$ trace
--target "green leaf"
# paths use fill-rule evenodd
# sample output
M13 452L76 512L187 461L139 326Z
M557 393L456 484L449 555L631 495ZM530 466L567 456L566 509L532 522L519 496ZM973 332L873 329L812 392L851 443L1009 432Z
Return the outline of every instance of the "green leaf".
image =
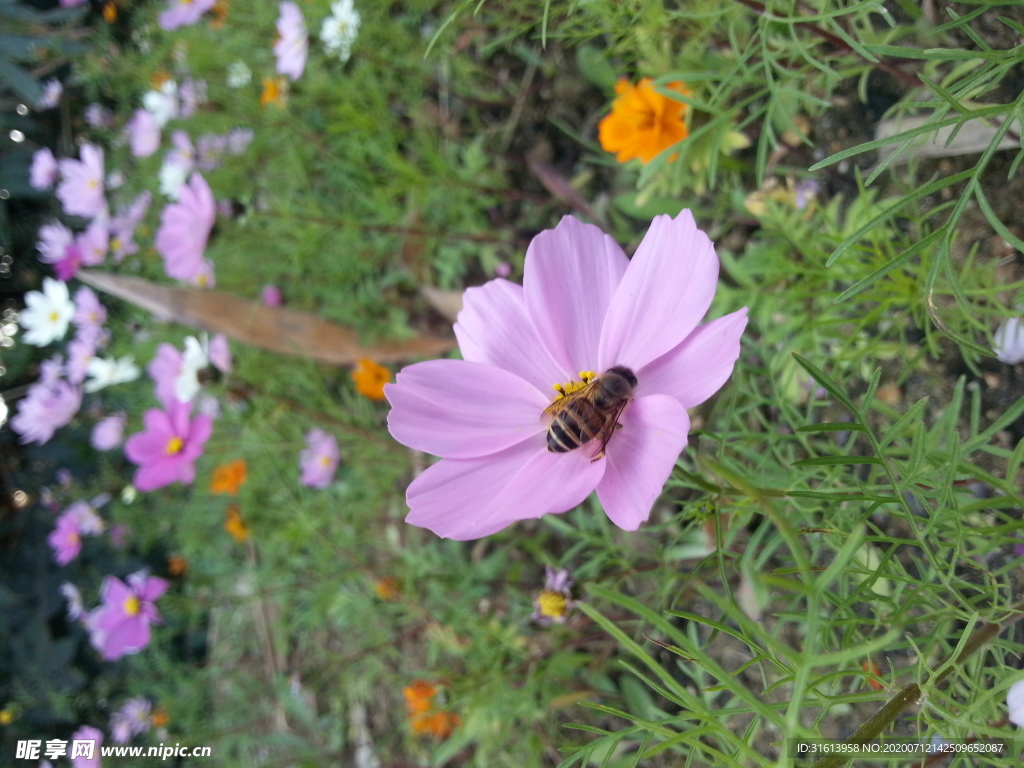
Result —
M851 412L858 413L857 408L849 397L841 390L837 384L822 371L816 367L804 358L793 352L793 357L801 367L803 367L812 378L839 402L848 408Z

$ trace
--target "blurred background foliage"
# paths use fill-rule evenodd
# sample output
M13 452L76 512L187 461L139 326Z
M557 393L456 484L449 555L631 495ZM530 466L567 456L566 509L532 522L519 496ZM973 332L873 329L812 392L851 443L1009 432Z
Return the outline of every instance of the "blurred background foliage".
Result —
M0 607L0 749L12 755L17 739L65 737L83 722L103 728L126 697L147 696L168 719L142 742L211 745L218 765L680 765L785 765L787 737L849 738L906 684L922 692L884 724L887 733L925 740L1012 736L1002 704L1021 659L1019 562L1024 413L1021 368L992 358L993 330L1022 305L1020 97L1024 90L1024 16L1018 3L699 0L360 3L360 32L349 63L330 59L314 39L326 0L301 4L312 38L306 72L275 102L260 104L264 78L273 78L276 3L239 0L193 26L163 33L155 23L163 3L114 1L59 10L0 0L0 167L7 309L47 271L34 257L35 230L60 209L25 183L32 151L43 145L72 157L82 139L101 143L125 182L110 194L114 208L153 190L168 141L150 159L132 159L121 131L144 93L166 78L205 80L208 99L193 116L169 125L196 135L253 129L251 146L205 176L232 215L220 217L208 250L220 290L255 300L266 283L279 286L287 304L353 328L368 347L450 326L422 289L462 290L506 271L519 280L529 239L568 212L600 224L631 251L654 214L690 208L718 246L723 277L710 317L748 305L751 321L733 380L695 415L691 442L649 524L633 535L614 529L593 500L569 514L523 523L481 542L453 543L404 525L404 486L426 463L389 439L385 406L358 395L348 371L235 345L231 376L208 387L223 407L194 485L138 495L125 488L132 468L116 453L98 455L83 446L97 413L126 409L133 432L153 400L146 381L102 391L51 444L25 448L5 430ZM172 581L151 646L138 655L104 664L66 613L58 585L72 581L94 605L102 576L145 568ZM617 78L687 83L689 137L647 164L619 165L596 140ZM99 536L67 567L53 565L45 539L57 510L102 491L112 495L100 516L131 531L125 546ZM163 340L179 345L189 331L108 296L113 352L146 363ZM344 457L336 482L323 492L298 486L298 450L313 425L336 434ZM580 603L564 625L542 626L530 619L547 563L572 569ZM446 739L414 732L402 690L419 678L436 686L436 706L459 720ZM163 201L156 199L138 235L141 251L111 270L164 280L152 240ZM5 397L13 404L40 362L18 344L3 350ZM234 498L208 490L214 467L242 457L249 476ZM987 622L1004 623L982 648L942 668ZM56 109L36 108L43 81L57 75L66 92ZM113 112L110 127L86 126L83 107L98 102ZM253 72L247 86L229 88L225 73L238 60ZM242 541L224 529L231 504L250 532Z

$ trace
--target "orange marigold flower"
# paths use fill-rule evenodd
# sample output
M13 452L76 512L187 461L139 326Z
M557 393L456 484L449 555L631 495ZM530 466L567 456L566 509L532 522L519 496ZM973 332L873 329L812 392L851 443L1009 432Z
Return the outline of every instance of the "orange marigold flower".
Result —
M242 519L239 504L230 504L227 509L226 514L226 520L224 528L235 540L241 543L247 541L250 535L250 529Z
M239 488L245 481L247 477L247 465L245 459L239 459L221 465L215 468L210 486L211 493L237 495Z
M182 576L188 569L188 561L184 556L178 555L173 555L168 558L168 573L173 576Z
M210 12L211 19L208 25L213 29L217 29L222 28L227 18L229 6L228 0L217 0L212 8Z
M441 711L428 712L411 718L411 725L414 735L428 735L439 741L446 739L450 736L454 728L460 725L461 721L457 714Z
M109 0L103 5L102 12L103 18L108 24L112 24L117 20L118 14L117 6L114 0Z
M265 77L262 82L263 88L260 98L260 102L261 106L265 107L272 104L282 109L287 100L287 84L284 77Z
M169 724L170 720L169 716L163 708L157 708L151 713L150 718L151 723L154 728L161 728L165 727Z
M375 401L381 401L385 400L384 385L391 380L391 370L369 359L359 359L356 369L352 371L351 375L354 381L358 392L368 398Z
M437 688L433 685L423 680L416 679L412 682L410 686L403 688L403 694L406 700L407 706L411 717L416 714L427 712L433 707L433 700L437 693Z
M642 78L635 87L625 80L620 80L615 87L618 96L613 103L611 113L602 119L599 125L599 142L604 150L616 153L617 162L624 163L636 157L646 164L660 153L688 136L688 130L685 120L688 106L684 103L663 95L654 90L652 78ZM690 92L682 82L671 82L665 87L687 96Z
M398 581L393 577L385 577L376 581L373 586L374 593L382 600L388 602L395 602L400 598L401 594Z

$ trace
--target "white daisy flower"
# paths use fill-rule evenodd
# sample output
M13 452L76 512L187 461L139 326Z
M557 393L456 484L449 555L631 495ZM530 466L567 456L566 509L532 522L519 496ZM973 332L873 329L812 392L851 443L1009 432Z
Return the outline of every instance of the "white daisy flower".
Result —
M89 362L87 369L88 378L83 387L85 392L95 392L108 386L132 381L138 378L141 370L134 363L132 357L124 357L119 359L94 357Z
M237 60L228 65L227 72L226 84L230 87L235 89L244 87L251 82L252 74L251 70L245 62L241 60Z
M351 47L357 36L360 23L360 14L354 9L353 0L338 0L331 5L332 15L324 19L319 36L328 52L335 55L343 62L347 61L351 52Z
M26 343L42 347L64 337L75 311L75 306L70 298L67 286L64 282L47 277L43 281L43 292L31 291L25 295L26 309L20 313L19 323L26 331L23 338Z
M159 90L149 91L143 97L143 108L151 114L161 128L165 126L170 120L178 116L179 109L178 90L176 81L170 80L163 84Z

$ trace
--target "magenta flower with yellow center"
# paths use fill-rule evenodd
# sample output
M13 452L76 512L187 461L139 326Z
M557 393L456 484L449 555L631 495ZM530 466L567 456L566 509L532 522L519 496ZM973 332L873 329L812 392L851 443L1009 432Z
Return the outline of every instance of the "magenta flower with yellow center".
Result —
M150 624L160 622L161 617L154 603L165 593L169 585L165 579L150 576L144 571L128 575L128 584L113 576L107 576L102 585L100 595L101 605L91 611L86 620L86 625L90 632L90 642L102 655L105 660L115 660L125 655L137 653L150 643Z
M190 419L191 404L172 400L166 404L166 410L150 409L144 415L145 431L130 436L125 444L125 454L129 460L138 465L133 484L141 491L150 491L178 482L188 485L195 480L195 463L204 450L204 446L212 431L212 419L204 413Z
M747 320L745 308L699 326L716 292L719 262L710 239L698 229L689 210L676 217L657 217L631 260L597 227L566 216L555 229L539 233L527 250L522 287L500 278L467 290L455 330L464 360L435 360L406 367L384 391L392 406L388 429L401 444L442 457L408 487L409 522L448 538L467 540L490 535L517 521L570 510L595 491L610 520L624 530L636 530L647 518L688 439L688 410L714 394L731 375Z

